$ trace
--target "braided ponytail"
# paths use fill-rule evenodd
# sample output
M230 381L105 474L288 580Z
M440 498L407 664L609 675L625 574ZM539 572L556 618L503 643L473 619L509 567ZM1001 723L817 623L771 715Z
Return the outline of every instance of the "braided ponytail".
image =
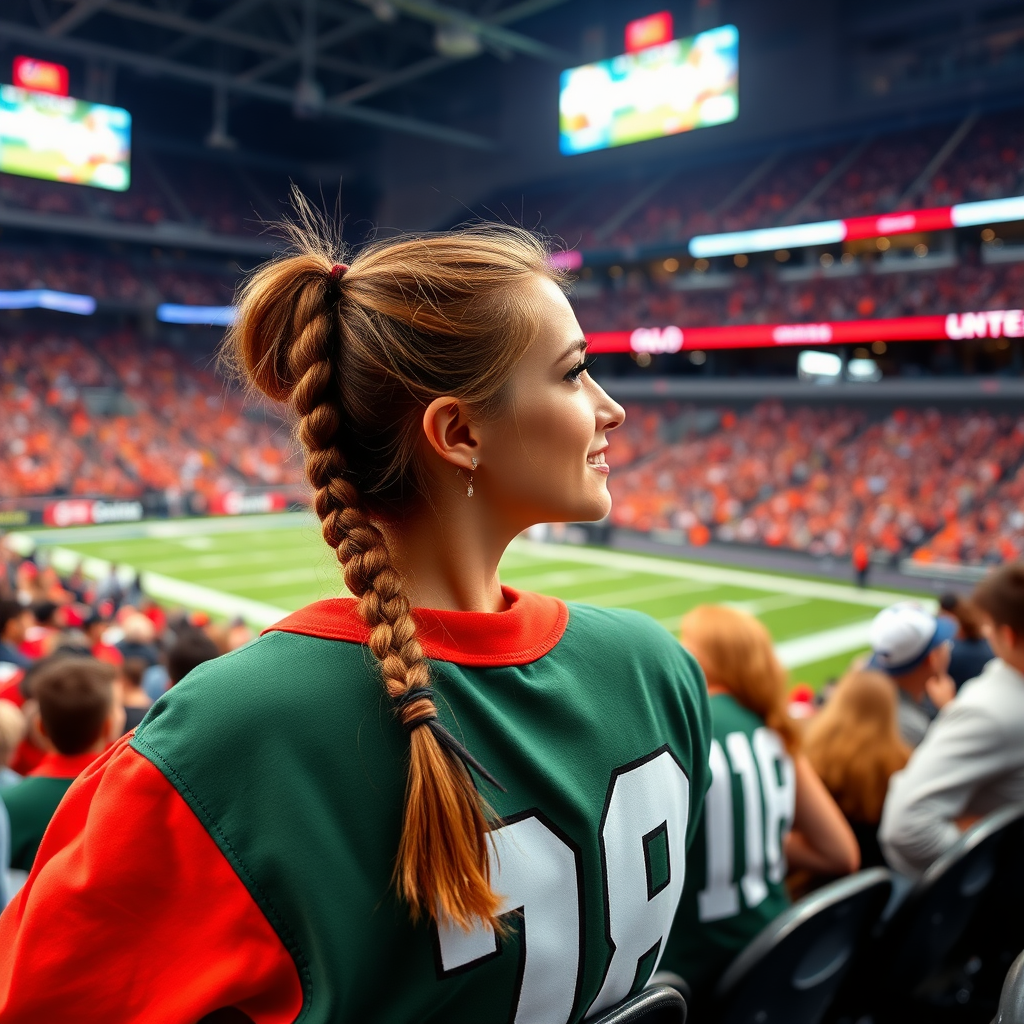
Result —
M243 286L238 315L226 341L226 354L252 386L272 399L288 402L297 417L306 470L325 541L335 552L369 633L368 646L379 663L385 689L411 742L402 834L393 875L414 922L424 915L469 929L480 919L496 927L500 900L490 887L487 809L468 769L497 784L439 721L427 664L385 533L387 520L423 496L415 458L419 413L438 394L453 394L493 412L502 404L508 377L538 329L526 302L516 300L514 284L536 273L548 274L544 247L526 232L511 228L482 228L376 244L362 251L349 266L334 261L332 249L300 198L303 227L290 230L301 251L264 266Z

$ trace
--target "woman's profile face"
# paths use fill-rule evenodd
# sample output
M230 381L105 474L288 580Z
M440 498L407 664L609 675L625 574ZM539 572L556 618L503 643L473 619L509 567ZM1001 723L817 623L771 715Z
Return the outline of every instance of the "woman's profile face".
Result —
M536 340L518 364L511 382L511 399L504 413L481 427L480 465L475 492L516 532L538 522L596 521L607 515L612 505L607 485L613 457L607 435L624 421L625 411L588 375L585 339L568 300L553 281L538 275L527 284L542 326Z

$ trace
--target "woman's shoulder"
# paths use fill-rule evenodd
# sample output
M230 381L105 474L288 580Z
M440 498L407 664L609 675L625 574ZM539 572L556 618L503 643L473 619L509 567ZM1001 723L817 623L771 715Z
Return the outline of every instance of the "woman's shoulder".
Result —
M371 685L366 647L355 642L341 642L281 631L268 632L243 647L197 666L155 703L137 731L137 736L155 744L173 735L229 735L263 727L276 728L292 718L306 719L319 704L367 700L379 696L379 685ZM367 686L358 685L365 677Z
M619 662L630 663L644 670L677 678L682 674L686 680L703 689L703 676L697 661L666 628L645 613L630 609L602 608L580 603L568 603L569 615L565 640L597 652L609 665Z

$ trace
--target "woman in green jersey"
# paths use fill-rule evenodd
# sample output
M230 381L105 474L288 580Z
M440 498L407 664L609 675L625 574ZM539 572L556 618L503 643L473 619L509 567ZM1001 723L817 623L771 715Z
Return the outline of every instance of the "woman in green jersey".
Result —
M786 673L776 656L767 629L753 616L730 607L706 605L694 609L681 621L682 640L704 669L711 705L713 737L710 754L712 783L688 866L684 893L662 966L684 977L698 1002L705 997L731 960L790 902L785 886L786 869L806 869L822 875L844 875L859 868L859 846L845 818L799 748L797 726L787 712Z
M666 632L643 614L586 607L501 586L497 566L511 540L534 523L601 519L608 511L609 437L625 414L589 375L586 342L543 246L525 230L483 227L371 244L344 263L338 248L309 230L298 231L296 251L258 270L242 291L227 349L252 388L293 411L322 536L340 561L349 595L302 608L244 648L196 668L157 703L140 726L72 786L43 841L32 875L0 920L0 1018L7 1024L53 1021L189 1024L229 1006L257 1024L505 1024L576 1024L643 986L658 962L682 892L686 856L709 780L707 695L695 661Z

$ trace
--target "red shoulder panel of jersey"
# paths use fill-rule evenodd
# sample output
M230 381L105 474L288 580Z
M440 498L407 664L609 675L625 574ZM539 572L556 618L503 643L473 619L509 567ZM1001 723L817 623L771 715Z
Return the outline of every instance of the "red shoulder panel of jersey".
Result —
M412 612L417 625L417 633L427 658L468 666L491 667L529 664L549 653L563 636L568 620L568 609L565 603L553 597L503 587L501 591L510 605L507 611L491 613L414 608ZM357 612L357 601L353 598L337 598L314 602L263 631L283 631L327 639L366 643L370 632Z
M131 733L98 759L73 783L47 829L28 880L0 918L0 1020L12 1024L75 1020L76 1024L191 1024L219 1008L236 1007L258 1024L290 1024L302 1009L303 993L295 962L217 845L161 771L128 745Z

